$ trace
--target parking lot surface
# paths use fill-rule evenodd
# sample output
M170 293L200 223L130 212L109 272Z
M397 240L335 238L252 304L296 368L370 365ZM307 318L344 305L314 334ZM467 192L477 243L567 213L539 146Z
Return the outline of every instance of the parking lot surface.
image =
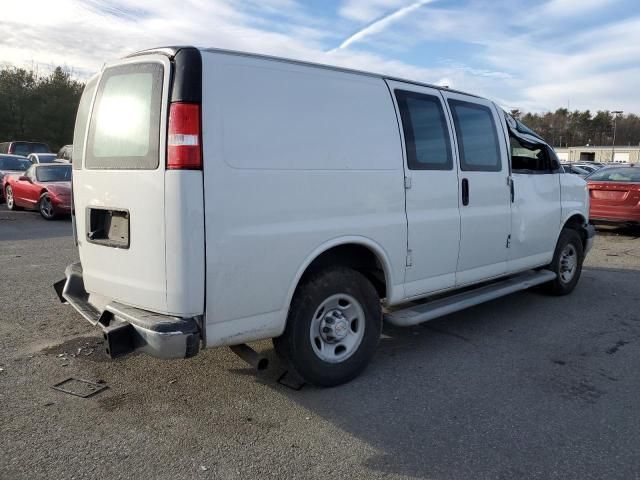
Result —
M568 297L549 297L525 291L410 329L385 328L378 352L370 367L355 381L334 389L303 388L296 392L276 382L285 369L277 360L268 341L253 346L269 355L271 366L263 373L255 373L227 349L207 350L191 360L161 361L140 354L111 362L103 352L99 333L69 307L59 303L50 285L62 278L65 266L77 259L69 220L46 222L37 213L8 211L0 205L0 473L1 479L70 478L152 478L156 479L229 478L389 478L474 479L552 478L573 479L635 479L640 477L640 374L640 239L635 231L610 230L599 234L576 291ZM105 382L109 388L89 398L74 397L51 389L52 385L69 377Z

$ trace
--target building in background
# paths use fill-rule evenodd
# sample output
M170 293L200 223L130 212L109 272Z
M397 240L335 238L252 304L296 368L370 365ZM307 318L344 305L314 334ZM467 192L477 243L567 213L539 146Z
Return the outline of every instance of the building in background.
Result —
M561 162L579 162L592 161L605 163L609 162L622 163L640 163L640 146L615 146L615 148L611 146L580 146L576 147L554 148ZM612 159L612 152L614 155Z

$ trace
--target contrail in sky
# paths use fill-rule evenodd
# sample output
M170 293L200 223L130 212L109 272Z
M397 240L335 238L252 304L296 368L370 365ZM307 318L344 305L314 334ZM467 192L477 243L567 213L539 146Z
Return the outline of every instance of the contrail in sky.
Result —
M352 44L359 41L368 36L383 31L394 22L406 16L406 15L435 0L420 0L401 8L385 16L374 21L358 31L346 39L336 48L329 51L329 53L338 50L346 48Z

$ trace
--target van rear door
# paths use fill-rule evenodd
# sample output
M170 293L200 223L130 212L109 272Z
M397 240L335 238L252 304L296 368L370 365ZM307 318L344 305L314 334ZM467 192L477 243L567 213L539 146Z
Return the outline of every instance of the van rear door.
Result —
M204 264L204 241L198 224L188 226L180 216L182 205L192 203L189 217L197 219L202 212L202 171L170 171L166 169L166 143L173 58L163 55L150 54L135 57L106 66L101 74L93 99L85 131L86 141L79 142L76 134L74 149L81 148L80 159L74 155L74 170L73 187L77 235L85 288L94 297L93 302L114 300L124 304L159 313L186 316L203 314L204 296L197 288L191 290L183 281L185 275L183 257L199 260ZM196 268L192 280L196 284L204 284L204 271ZM191 228L191 241L186 241L181 237ZM76 121L81 125L82 117Z

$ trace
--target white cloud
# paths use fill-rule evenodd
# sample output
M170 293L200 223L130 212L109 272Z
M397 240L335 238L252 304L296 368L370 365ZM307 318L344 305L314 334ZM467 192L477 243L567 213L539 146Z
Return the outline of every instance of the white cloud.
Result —
M369 36L382 32L412 12L435 0L419 0L396 10L373 22L350 36L342 42L338 48L343 49L348 47L354 43L360 41Z
M381 17L385 13L392 11L407 5L410 2L406 0L347 0L339 9L339 14L347 19L362 22L370 22Z
M0 23L0 61L21 65L68 65L82 78L99 69L103 63L138 50L164 45L188 44L250 51L338 65L449 86L497 99L504 105L530 110L556 109L570 101L573 108L619 108L640 113L640 98L637 94L638 65L635 59L640 58L640 13L628 8L614 20L593 23L604 7L611 8L624 0L586 0L577 6L576 16L592 15L589 22L577 27L570 12L568 0L552 0L536 9L527 8L523 0L488 3L482 0L469 0L462 6L443 2L419 8L424 2L393 0L344 0L336 12L314 13L299 0L11 0L4 5ZM354 21L370 23L349 38ZM346 37L344 48L323 53ZM543 9L556 11L557 16L540 16Z
M565 16L573 16L573 17L587 14L595 10L601 9L615 3L615 0L580 0L580 2L576 2L576 0L549 0L536 15Z

